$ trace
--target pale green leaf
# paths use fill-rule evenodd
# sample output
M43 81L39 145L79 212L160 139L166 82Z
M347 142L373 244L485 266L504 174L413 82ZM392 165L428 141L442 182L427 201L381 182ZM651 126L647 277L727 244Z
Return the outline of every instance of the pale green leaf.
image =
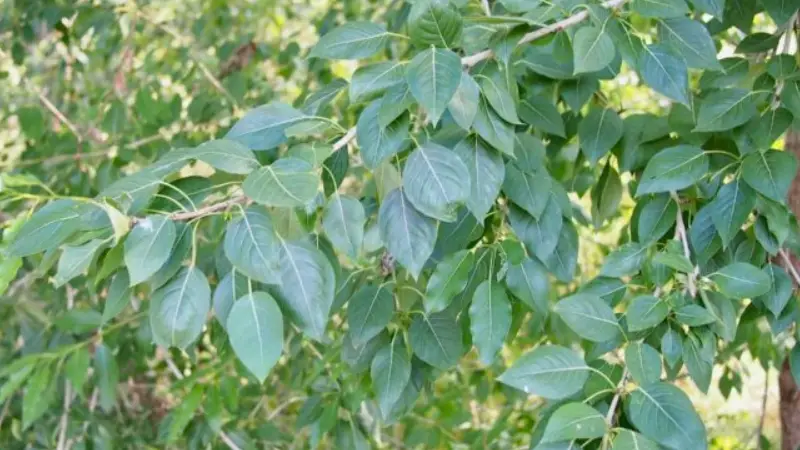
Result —
M607 425L604 417L600 412L588 405L578 402L573 402L561 406L555 410L548 420L540 443L548 443L578 439L593 439L602 437L607 432Z
M124 258L130 277L131 286L138 284L149 279L160 269L165 265L169 258L177 236L175 223L167 217L159 215L154 215L138 221L130 233L124 244Z
M540 346L520 357L498 378L500 382L523 391L528 394L536 395L550 399L559 399L571 396L582 389L589 376L590 369L580 355L570 349L554 345Z
M349 300L347 309L348 333L352 342L356 346L363 346L374 337L384 330L391 319L394 312L394 296L390 290L382 286L367 285L358 290Z
M567 324L574 332L583 338L595 342L603 342L619 336L620 328L612 309L601 299L597 296L589 294L575 294L561 300L555 304L554 310Z
M447 222L452 222L456 220L456 210L459 204L464 203L470 194L471 185L469 170L462 160L451 150L435 143L429 142L417 148L408 158L403 171L403 181L404 193L413 206L420 212L430 217Z
M290 157L286 157L278 160L270 165L253 172L246 178L242 185L245 195L256 202L267 206L282 207L303 207L313 200L319 191L319 177L316 171L308 162Z
M359 201L351 197L340 195L338 193L331 196L323 212L322 224L324 232L336 249L355 259L360 255L364 234L364 228L366 220L364 208Z
M431 254L436 240L437 226L436 222L432 219L419 213L408 200L401 189L395 189L389 193L382 203L379 211L378 218L381 239L392 256L398 260L414 278L418 277L425 263Z
M201 334L210 306L210 298L211 294L207 279L199 269L192 267L183 269L172 281L155 291L152 295L149 314L150 320L150 325L155 343L163 347L176 347L180 349L184 349L194 342Z
M309 57L314 57L332 59L359 59L366 58L380 51L386 44L390 35L384 25L371 22L354 21L349 22L334 29L322 36L309 53Z
M460 83L462 74L461 67L461 61L457 54L445 49L431 48L417 54L409 64L406 75L411 92L421 106L425 109L432 124L436 125L455 93Z
M282 314L276 302L272 296L264 292L252 292L235 301L227 317L227 328L230 344L238 358L251 373L262 383L272 368L280 358L283 345L283 319Z
M486 280L481 283L475 291L469 311L472 340L478 351L480 361L484 364L489 365L493 362L497 354L501 349L511 326L512 316L511 305L503 285Z
M636 196L652 193L675 191L688 187L698 182L708 172L708 158L701 148L687 145L680 145L660 150L648 163L642 175L637 189Z

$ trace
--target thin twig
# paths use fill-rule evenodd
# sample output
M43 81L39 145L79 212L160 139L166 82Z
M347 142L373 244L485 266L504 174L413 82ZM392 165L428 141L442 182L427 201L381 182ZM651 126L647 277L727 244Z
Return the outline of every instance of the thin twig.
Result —
M682 211L680 200L676 192L672 191L671 195L673 199L678 205L676 219L676 236L682 243L685 257L691 262L691 252L689 246L686 228L683 220ZM692 272L687 275L687 284L690 295L694 298L697 292L695 284L696 268L693 268Z
M615 394L611 402L605 419L609 430L614 427L614 421L615 413L626 384L628 375L627 367L624 368L622 376L618 385L617 385ZM607 448L608 442L608 434L603 439L603 443L602 448Z
M40 90L36 89L38 97L41 102L57 119L61 123L67 127L73 135L77 138L78 142L82 142L84 139L77 126L70 121L42 92Z
M57 443L57 450L66 450L68 422L72 395L72 387L70 381L66 379L65 383L64 406L63 405L64 410L59 423L59 435Z
M304 400L308 397L301 396L293 397L289 399L275 408L275 409L268 414L266 421L270 422L274 419L285 409L293 403Z
M800 286L800 274L797 270L790 257L784 248L779 249L779 253L785 264L787 271L788 269L797 286Z
M569 27L577 24L585 20L589 17L589 10L584 10L563 20L541 28L524 35L516 45L520 46L538 39L553 33L561 31ZM490 58L493 54L492 50L488 49L481 52L462 58L462 65L468 68L482 61ZM599 6L609 9L616 8L623 4L627 0L607 0Z
M761 442L761 437L763 430L767 409L766 410L769 390L769 370L765 370L765 378L764 391L762 397L761 414L758 426L756 430L756 450L761 450L762 447Z

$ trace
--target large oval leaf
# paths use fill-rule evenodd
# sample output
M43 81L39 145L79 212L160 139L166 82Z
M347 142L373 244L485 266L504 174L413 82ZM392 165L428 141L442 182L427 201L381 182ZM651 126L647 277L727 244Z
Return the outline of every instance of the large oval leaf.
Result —
M129 272L131 286L138 284L150 278L168 261L176 238L176 230L175 223L165 216L156 215L147 217L136 224L125 241L124 248L124 260Z
M432 124L436 125L459 86L461 78L461 60L458 55L449 50L438 48L431 48L417 54L409 64L406 75L409 86L413 95L419 104L425 109Z
M459 204L464 202L470 195L470 174L464 162L451 150L431 142L417 148L408 158L403 173L404 194L417 210L430 217L448 222L456 221L456 209Z
M247 208L241 217L230 222L227 227L224 242L224 249L225 255L234 267L248 277L265 283L276 284L280 282L278 275L279 268L278 263L279 256L276 238L268 211L263 207L255 205Z
M621 139L623 132L623 123L618 114L611 109L603 108L593 108L585 118L581 121L578 129L578 133L581 149L590 163L595 164L601 158L606 155L617 142Z
M283 345L283 320L281 311L272 296L264 292L254 292L243 297L235 302L227 318L227 329L231 346L239 359L259 381L263 382L271 369L280 358Z
M541 396L550 399L559 399L567 397L581 390L589 376L590 369L580 355L569 349L554 345L539 347L521 357L497 379L501 382L530 394Z
M664 44L655 44L642 47L642 52L639 63L639 70L644 82L657 92L671 99L686 105L690 104L689 97L688 70L684 60L673 55Z
M264 167L250 174L241 185L246 196L258 203L276 207L302 207L309 203L317 194L319 190L319 178L312 165L303 160L287 157L278 160L269 166Z
M416 280L433 250L436 239L437 226L434 220L419 213L407 199L401 189L395 189L387 195L380 207L378 220L381 239L392 256L396 258Z
M461 357L463 350L461 327L451 316L445 312L433 314L416 314L409 329L409 341L412 349L419 358L432 366L445 370L455 365Z
M400 398L411 376L411 363L402 337L395 335L391 342L386 343L377 353L372 361L370 374L380 410L383 416L388 416L393 406Z
M361 346L385 329L391 319L394 312L394 297L391 291L385 287L368 285L363 287L350 298L347 309L349 332L352 341L355 346Z
M454 152L464 162L470 174L470 194L466 200L466 206L478 220L482 221L495 202L506 174L506 170L501 156L486 147L477 135L470 135L455 146Z
M725 131L743 124L757 114L756 99L751 90L731 88L712 92L700 102L696 128L692 131L701 132Z
M490 365L501 348L511 326L511 305L505 290L502 285L487 280L481 283L475 291L469 311L472 340L478 351L480 360L483 364Z
M330 198L323 213L322 223L323 229L335 248L354 259L358 258L361 249L364 233L364 227L366 219L364 208L358 200L337 193Z
M692 185L701 179L708 170L708 158L701 148L687 145L680 145L662 150L650 159L642 175L635 195L639 196L649 193L676 191Z
M685 393L675 386L660 382L656 382L648 385L640 386L630 394L627 417L639 430L644 435L662 445L675 450L696 449L707 449L707 438L705 428Z
M210 307L210 300L211 292L205 275L197 268L191 267L183 269L173 280L157 290L153 293L149 311L150 325L155 343L164 347L176 347L180 349L186 348L200 336Z
M588 405L578 402L572 402L559 407L550 417L547 422L541 441L543 443L547 443L572 440L577 439L592 439L601 437L607 432L607 425L604 417L600 412Z
M740 299L747 298L754 298L765 294L770 290L771 284L770 277L761 270L751 264L740 262L736 262L725 267L708 276L710 279L716 283L722 293L727 297Z

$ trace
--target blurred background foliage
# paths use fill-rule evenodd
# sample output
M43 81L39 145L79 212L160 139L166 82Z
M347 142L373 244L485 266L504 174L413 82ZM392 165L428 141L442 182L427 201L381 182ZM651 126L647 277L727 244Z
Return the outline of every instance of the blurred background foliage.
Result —
M357 65L350 61L306 60L307 51L324 32L348 20L369 18L391 24L406 9L400 1L330 0L3 0L0 9L0 171L16 176L3 182L42 184L62 195L94 196L112 181L151 162L171 148L190 146L221 136L244 111L277 98L299 106L308 94L339 77L348 79ZM10 353L37 354L71 343L78 353L120 349L109 362L86 369L113 382L79 392L66 420L56 406L64 392L46 392L43 406L54 410L30 428L20 413L24 399L11 397L0 388L0 447L5 448L48 448L67 419L71 430L83 428L84 439L69 442L71 448L224 448L214 431L226 424L228 438L244 449L260 441L267 448L305 448L337 425L331 401L357 405L365 394L357 385L346 386L341 396L333 399L323 384L346 373L329 373L329 362L341 349L327 349L325 354L296 334L283 361L262 387L239 377L215 322L205 340L188 353L156 351L145 327L126 327L142 315L136 315L80 342L60 330L96 330L98 318L90 306L106 295L92 284L56 289L42 275L56 260L44 255L0 299L0 366L7 363ZM470 353L457 368L438 378L433 391L403 422L377 436L383 448L446 448L454 441L471 443L457 448L484 448L483 443L496 439L497 448L526 448L540 401L515 402L489 395L491 378ZM764 399L768 404L763 430L775 444L778 438L776 372L765 373L759 363L748 359L715 369L715 381L708 396L698 392L690 382L678 382L691 396L709 429L713 449L754 448ZM598 231L581 229L581 282L589 280L633 211L633 203L627 197L620 207L621 216ZM636 87L636 76L632 71L602 85L615 110L645 112L667 109L649 89ZM205 386L204 418L189 423L188 442L168 444L172 422L192 419L177 407L197 383ZM540 322L527 319L508 352L518 355L540 339ZM334 103L332 114L342 123L354 123L356 112ZM216 249L209 245L199 251L199 266L213 266ZM348 448L338 429L324 442L328 448ZM0 202L0 220L9 221L16 205ZM756 28L775 30L766 15L757 15ZM208 181L216 186L226 182L225 175L217 172ZM729 36L731 49L741 37L733 28ZM204 174L202 162L183 175ZM260 152L257 157L270 160L270 152ZM298 434L297 427L314 424Z

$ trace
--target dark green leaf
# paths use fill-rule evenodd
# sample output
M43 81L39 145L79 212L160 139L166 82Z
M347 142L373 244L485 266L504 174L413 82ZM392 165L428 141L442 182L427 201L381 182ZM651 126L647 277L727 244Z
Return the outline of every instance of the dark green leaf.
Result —
M716 56L717 51L713 41L707 29L701 22L684 17L681 13L679 17L670 18L659 22L658 33L660 41L670 46L681 56L685 59L688 67L700 69L717 70L723 69ZM684 0L671 0L681 2Z
M640 386L630 394L627 417L642 434L660 444L672 449L701 448L705 449L707 440L705 428L685 393L675 386L660 382Z
M224 241L224 247L225 255L234 267L248 277L266 283L275 284L279 282L278 250L276 238L268 211L263 206L249 206L239 218L228 223Z
M460 83L462 74L460 57L447 49L431 48L417 54L409 64L406 76L411 92L421 106L425 109L431 122L436 125L455 93Z
M470 174L470 194L466 200L466 206L475 217L481 222L494 204L496 200L506 175L506 169L501 156L485 146L478 136L470 135L457 144L453 151L465 164Z
M561 116L553 103L543 97L534 95L522 100L519 105L519 115L521 119L530 125L541 130L541 131L561 137L566 137L564 123Z
M276 147L286 141L285 130L294 124L305 119L305 115L301 112L284 103L278 102L272 102L246 112L244 117L237 121L224 138L240 142L252 150L268 150Z
M184 349L194 342L201 334L210 305L210 289L205 275L197 268L191 267L183 269L172 281L155 291L152 295L149 314L151 327L155 343L164 347L176 347L180 349Z
M384 199L379 210L378 218L381 239L390 253L405 267L414 278L418 277L425 263L431 255L436 239L437 226L434 220L419 213L407 199L401 189L395 189Z
M511 326L512 318L511 305L503 285L486 280L481 283L475 291L469 311L472 340L478 351L480 361L484 364L489 365L493 362L497 354L501 349Z
M710 275L709 278L716 283L721 292L728 297L740 299L747 298L754 298L766 294L771 288L770 278L767 274L755 267L747 263L737 262L727 266Z
M428 281L426 293L424 300L425 310L429 313L433 313L443 311L450 303L456 294L463 291L467 285L470 271L474 264L475 258L475 254L468 250L462 250L448 256L439 263Z
M745 157L742 164L742 176L745 182L761 194L777 202L784 202L788 191L797 169L797 162L795 157L787 152L772 150L764 152L754 152Z
M644 47L639 63L639 70L644 82L657 92L671 99L686 105L690 104L687 66L684 60L673 55L664 44L655 44Z
M591 72L596 72L609 65L612 61L616 52L614 45L609 35L604 32L603 28L589 25L579 28L573 37L574 55L574 73L577 74Z
M402 337L395 335L391 342L383 346L375 356L371 364L371 377L381 413L387 417L392 407L400 398L411 376L411 364Z
M452 222L456 220L456 210L459 204L465 202L469 196L471 187L469 170L462 160L451 150L434 143L429 142L417 148L408 158L403 173L403 184L405 196L418 211L430 217L447 222Z
M426 0L414 3L409 14L408 23L409 36L414 43L423 46L432 45L449 48L457 46L461 39L463 24L463 19L457 9L448 3L431 0Z
M623 123L615 111L609 109L593 108L586 117L580 123L578 129L578 133L581 149L584 154L590 163L594 164L609 152L614 145L619 141L622 136L623 130Z
M642 295L634 298L627 310L626 315L628 330L632 332L640 331L657 326L666 319L669 312L669 307L667 303L654 296L648 295Z
M631 242L621 246L606 257L600 271L600 275L611 277L619 277L631 275L639 271L647 255L647 247L635 242Z
M462 335L461 328L455 320L444 312L433 314L416 314L409 329L409 342L414 353L423 361L435 367L445 370L457 364L463 352Z
M664 149L651 158L642 175L636 195L640 196L649 193L676 191L692 185L699 181L706 173L708 169L708 159L703 150L697 147L686 145L680 145Z
M366 220L364 208L360 202L352 197L342 196L337 193L330 197L323 214L322 223L324 232L336 249L344 253L353 259L357 259L361 250L364 233L364 228Z
M757 114L756 100L753 96L753 92L749 90L733 88L711 92L700 103L695 132L707 132L728 130L743 124Z
M365 344L384 330L391 319L394 312L394 296L390 290L382 286L367 285L363 287L351 297L348 303L347 316L350 339L355 346L361 346Z
M578 439L591 439L603 437L607 430L606 420L603 415L595 409L583 403L577 402L566 404L558 408L549 418L540 443L547 443Z

